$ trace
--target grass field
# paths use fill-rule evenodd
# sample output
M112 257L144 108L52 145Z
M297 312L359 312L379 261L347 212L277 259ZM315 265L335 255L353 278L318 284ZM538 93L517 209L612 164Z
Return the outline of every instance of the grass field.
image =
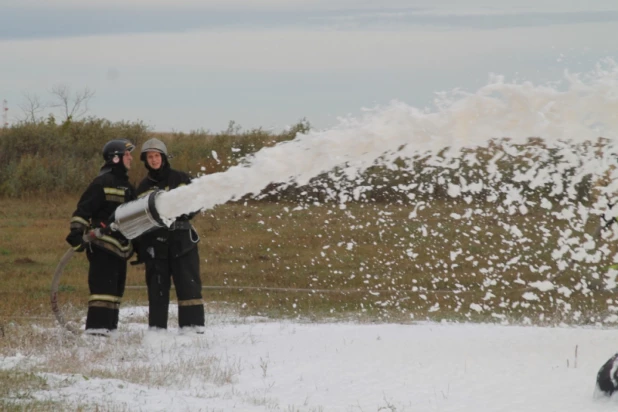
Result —
M613 241L601 241L591 252L601 257L593 264L552 256L561 241L560 233L567 226L544 209L531 207L526 214L497 213L493 204L472 205L455 201L436 202L422 206L389 204L305 205L266 203L226 204L197 216L194 221L200 235L201 268L206 306L223 303L237 307L245 313L277 317L336 318L354 318L372 321L451 320L586 324L613 322L614 293L603 288L604 268L612 263ZM51 277L59 260L68 247L64 240L77 198L0 200L0 324L40 322L54 324L49 302ZM66 315L77 321L84 315L88 296L86 257L77 254L66 268L60 287L60 302ZM147 304L143 266L130 266L123 306ZM531 286L544 280L556 286L550 290Z

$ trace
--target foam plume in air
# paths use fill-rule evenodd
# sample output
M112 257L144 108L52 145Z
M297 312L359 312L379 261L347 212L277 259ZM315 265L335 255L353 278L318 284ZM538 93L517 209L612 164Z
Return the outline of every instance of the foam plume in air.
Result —
M535 85L531 83L510 83L500 76L493 76L487 85L472 93L457 90L437 95L435 111L420 110L397 100L387 106L366 110L361 117L340 119L339 124L331 129L300 134L294 140L263 149L247 159L245 163L231 168L224 172L202 176L189 185L161 195L156 207L164 218L172 219L184 213L210 208L251 193L256 194L271 183L304 185L317 175L341 166L350 182L363 171L376 164L388 165L398 158L412 159L419 155L429 156L434 165L455 168L462 160L474 165L476 159L462 156L462 148L486 146L494 138L510 138L504 150L514 156L518 151L516 145L531 137L541 137L545 143L544 151L551 150L561 151L564 158L561 167L577 167L580 174L602 173L608 164L607 152L599 158L594 152L576 154L565 141L572 145L596 139L601 136L613 141L618 125L618 66L608 59L600 64L593 72L582 75L566 73L560 83L549 85ZM533 166L519 177L533 188L554 178L557 171ZM489 167L484 178L491 180L498 178ZM461 193L461 181L450 189L454 195ZM413 170L414 162L409 160L404 168ZM536 154L541 161L544 155L539 149ZM558 186L556 190L569 190Z

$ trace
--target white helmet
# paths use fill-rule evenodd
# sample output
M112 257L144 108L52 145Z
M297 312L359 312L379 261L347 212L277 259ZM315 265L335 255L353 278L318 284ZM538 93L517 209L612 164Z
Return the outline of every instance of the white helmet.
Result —
M166 157L168 157L168 153L166 145L160 140L156 138L151 138L145 142L142 146L140 157L141 160L144 161L146 157L146 153L155 151L160 153Z

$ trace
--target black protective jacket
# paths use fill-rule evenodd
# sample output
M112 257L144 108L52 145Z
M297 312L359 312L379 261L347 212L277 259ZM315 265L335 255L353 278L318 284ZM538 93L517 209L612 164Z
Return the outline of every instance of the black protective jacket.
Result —
M148 259L171 259L180 257L197 247L199 238L189 221L196 213L179 216L170 227L157 228L142 235L139 239L139 260L144 261ZM192 178L186 173L173 169L166 163L161 170L150 172L138 186L137 193L139 198L148 196L151 192L161 190L168 191L190 183Z
M114 212L119 205L136 199L135 189L129 182L127 172L122 164L112 166L104 165L100 173L91 183L82 195L72 216L70 223L70 233L67 237L67 242L77 250L83 250L84 246L81 239L84 232L91 229L98 228L108 225L113 218ZM120 232L111 232L110 234L90 242L96 247L105 249L121 257L127 259L132 255L133 249L131 242L124 237Z

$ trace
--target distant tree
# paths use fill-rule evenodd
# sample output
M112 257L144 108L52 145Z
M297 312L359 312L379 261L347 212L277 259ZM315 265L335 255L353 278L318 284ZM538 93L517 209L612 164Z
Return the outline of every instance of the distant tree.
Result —
M62 118L61 119L64 123L79 119L88 113L89 109L88 105L90 101L96 93L87 87L72 94L70 87L65 84L58 84L52 88L51 92L54 100L50 106L60 110Z
M47 107L46 103L43 103L38 95L29 93L24 91L22 94L24 101L18 105L23 112L23 116L19 120L27 122L36 122L40 120L43 116L42 115Z

